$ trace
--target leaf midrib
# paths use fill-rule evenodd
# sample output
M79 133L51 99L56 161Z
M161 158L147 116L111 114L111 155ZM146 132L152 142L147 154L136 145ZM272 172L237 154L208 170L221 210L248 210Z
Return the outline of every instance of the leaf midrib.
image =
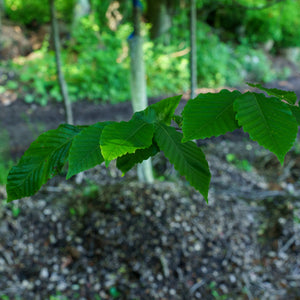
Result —
M281 148L280 148L276 138L273 134L273 132L268 123L266 118L263 113L263 109L262 111L260 104L259 106L258 98L254 94L255 103L258 108L260 114L265 123L267 128L270 133L271 138L275 145L278 150L281 151Z

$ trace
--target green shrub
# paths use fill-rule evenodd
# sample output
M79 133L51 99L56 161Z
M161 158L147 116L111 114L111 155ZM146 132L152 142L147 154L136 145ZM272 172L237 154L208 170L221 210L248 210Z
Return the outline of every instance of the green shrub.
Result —
M145 58L147 77L147 90L149 96L155 96L169 94L179 93L188 89L189 85L188 58L189 58L188 54L181 56L176 56L176 52L179 51L177 47L171 45L166 47L162 45L154 45L153 42L146 42L145 45Z
M92 15L83 19L74 32L72 39L69 43L67 48L62 50L63 70L67 84L70 98L72 102L82 99L93 101L108 101L115 103L130 99L130 64L128 53L127 39L132 29L128 24L122 25L116 33L103 31L100 36L98 27ZM179 92L188 89L188 56L178 57L171 55L176 52L177 48L173 46L166 47L156 46L145 38L144 48L147 77L147 90L149 96ZM12 65L20 75L26 102L35 102L45 106L50 98L58 101L62 101L57 79L54 53L48 50L49 44L46 39L41 49L36 51L30 59L20 58Z
M271 65L265 54L262 51L249 48L249 46L239 45L241 46L235 46L229 43L222 42L217 35L213 33L212 29L207 25L201 22L198 26L202 29L197 32L198 43L201 47L197 57L198 79L201 86L215 87L227 85L232 86L241 84L244 80L252 80L264 82L267 82L274 79L275 75L271 68Z
M43 24L49 22L50 18L49 0L43 0L39 1L35 0L6 0L6 13L11 20L18 22L25 25L28 25L35 21L38 24ZM76 0L56 0L55 3L57 11L57 16L65 21L70 22L72 18L73 12L73 8Z

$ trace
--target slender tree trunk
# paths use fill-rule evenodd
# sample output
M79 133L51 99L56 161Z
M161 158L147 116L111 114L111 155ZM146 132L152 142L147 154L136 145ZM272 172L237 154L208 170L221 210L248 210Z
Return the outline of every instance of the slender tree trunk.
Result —
M196 36L197 17L196 12L196 0L190 0L190 45L191 49L190 56L190 80L191 98L195 98L196 94L197 84L197 57Z
M147 18L149 22L150 22L152 26L150 30L150 36L152 40L154 40L162 35L164 44L169 44L170 42L170 36L167 31L171 28L172 24L172 18L170 10L171 10L170 7L175 4L170 4L173 3L167 0L148 0L148 7Z
M2 28L4 13L5 8L4 3L4 1L2 0L0 0L0 50L2 46Z
M61 56L60 49L59 33L54 3L54 0L49 0L51 20L52 33L54 45L56 61L57 72L59 84L61 92L65 107L65 111L66 121L67 123L72 124L74 123L73 118L72 108L71 105L68 95L67 84L66 84L62 70Z
M78 24L79 19L89 14L91 9L91 6L89 0L77 0L75 5L74 8L72 24L72 33L76 26Z
M138 1L133 0L134 32L133 36L129 40L130 55L131 77L131 88L132 104L134 112L142 110L146 108L148 104L147 102L146 87L145 70L143 58L143 42L142 38L140 34L141 16L141 10L137 3ZM150 159L138 165L138 177L140 181L151 183L154 181L152 170L152 165Z

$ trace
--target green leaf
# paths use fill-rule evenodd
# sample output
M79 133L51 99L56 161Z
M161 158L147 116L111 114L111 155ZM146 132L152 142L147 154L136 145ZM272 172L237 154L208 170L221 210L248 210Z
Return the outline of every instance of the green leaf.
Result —
M100 144L100 138L104 127L112 122L100 122L86 128L79 133L74 139L70 150L69 159L69 167L67 176L67 180L72 176L78 173L91 168L97 165L103 163L104 159L101 153Z
M178 125L181 129L183 120L182 116L174 115L172 119L174 120L177 125Z
M179 96L169 97L149 106L149 109L153 109L156 113L156 121L159 122L163 122L168 125L172 124L171 123L172 118L178 105L180 101L182 96L180 94Z
M10 201L35 194L40 188L49 179L60 172L68 157L70 147L73 139L80 131L80 129L71 125L65 124L59 126L57 129L49 131L39 136L37 140L33 142L29 148L22 157L17 166L15 166L10 170L7 181L7 187L8 201Z
M100 141L102 155L106 161L110 161L128 153L134 153L138 149L143 149L148 147L152 144L152 140L154 129L153 124L150 124L139 118L135 118L127 122L113 123L106 126L103 130Z
M265 91L268 95L277 97L278 98L282 100L284 100L290 104L292 104L292 105L296 103L297 99L296 93L292 91L286 91L275 88L266 88L261 85L262 84L257 84L247 83L249 86L260 89L260 90Z
M185 176L187 181L200 192L207 201L208 196L208 192L211 175L210 174L209 167L204 154L200 148L193 142L182 143L182 134L176 131L175 128L166 125L162 123L158 123L156 127L155 134L155 140L159 147L174 166L177 171L183 176Z
M170 125L174 114L177 107L180 101L182 96L180 94L179 96L169 97L147 107L145 110L138 112L135 113L132 119L139 118L140 118L147 122L151 123L155 122L159 122L161 121L168 125Z
M289 109L293 112L292 113L294 116L297 122L298 126L300 126L300 108L298 106L288 105Z
M237 121L235 119L235 113L233 109L233 104L235 100L241 93L238 91L229 92L228 90L222 90L221 92L214 94L215 93L200 94L194 100L189 100L182 113L183 119L183 124L182 128L184 137L182 142L195 139L201 139L221 135L239 128Z
M267 97L263 94L247 92L236 99L234 105L234 109L238 112L236 116L239 124L243 126L244 131L248 132L251 138L256 141L262 146L268 149L276 155L281 163L283 164L285 155L293 145L296 138L298 128L296 120L291 111L286 104L281 102L278 98L272 97Z
M132 168L135 164L140 163L145 160L155 155L159 152L159 148L156 144L152 144L150 147L143 149L137 149L135 153L129 154L123 155L125 156L118 157L117 162L117 166L123 173L124 174Z

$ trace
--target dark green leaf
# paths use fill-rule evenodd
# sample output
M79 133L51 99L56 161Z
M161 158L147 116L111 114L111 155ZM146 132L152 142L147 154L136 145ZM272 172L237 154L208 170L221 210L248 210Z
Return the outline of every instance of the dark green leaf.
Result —
M129 154L123 155L125 156L118 157L117 162L117 166L123 173L123 174L130 170L135 164L140 163L145 160L155 155L159 152L159 148L156 144L152 144L150 147L143 149L137 149L135 153Z
M80 132L80 128L70 125L65 124L60 126L56 130L51 130L39 136L37 140L32 143L19 162L17 166L15 166L10 170L7 181L7 187L8 201L10 201L35 194L40 188L49 179L60 172L67 159L73 138Z
M184 137L182 142L195 139L201 139L221 135L239 128L237 121L235 119L235 113L233 109L234 100L241 94L237 91L231 92L227 90L222 90L221 92L214 94L215 93L199 94L194 100L189 100L183 111L183 124L182 128Z
M144 110L139 112L135 113L132 119L137 118L141 118L150 123L156 122L160 122L161 121L168 125L170 125L172 118L179 103L181 99L181 96L174 96L176 97L172 97L164 99L156 103L151 105Z
M128 153L134 153L138 149L143 149L149 147L152 143L153 132L154 132L153 124L150 124L139 118L135 118L127 122L113 123L106 126L103 130L100 141L102 155L106 161L110 161Z
M242 125L244 130L249 133L250 137L261 145L277 155L279 161L283 164L285 155L293 145L294 141L295 141L298 129L296 120L291 111L285 103L281 102L278 98L272 97L267 97L263 94L260 94L247 92L236 99L234 107L237 113L236 117L240 125Z
M294 116L297 122L298 126L300 126L300 108L298 106L288 105L289 109L293 112L292 113Z
M156 103L149 106L149 109L153 109L156 113L156 121L159 122L164 122L165 124L170 125L173 116L182 96L180 95L164 99Z
M83 129L74 139L70 150L69 159L69 168L67 176L67 179L76 174L80 172L91 168L97 165L103 163L104 159L101 153L100 146L100 138L104 127L112 122L100 122Z
M291 91L286 91L275 88L266 88L261 85L262 84L257 84L247 83L249 86L260 89L260 90L265 91L268 95L277 97L278 98L282 100L284 100L290 104L295 104L297 100L297 96L296 96L295 92Z
M181 129L183 120L182 116L175 115L174 114L173 119L177 125L178 125Z
M200 148L193 142L182 143L182 134L178 132L172 127L166 125L162 123L157 124L155 132L155 140L159 147L181 175L185 176L187 181L201 193L207 201L208 197L208 192L211 175L210 174L209 167L204 154Z

